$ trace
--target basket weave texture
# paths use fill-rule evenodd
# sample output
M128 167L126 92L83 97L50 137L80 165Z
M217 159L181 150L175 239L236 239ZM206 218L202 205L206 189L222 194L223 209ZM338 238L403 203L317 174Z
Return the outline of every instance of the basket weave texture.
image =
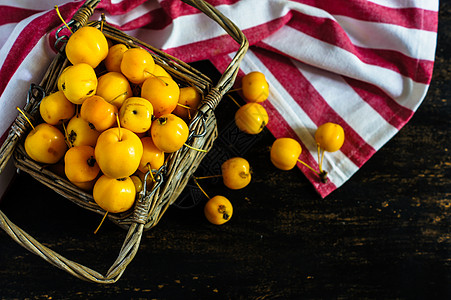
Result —
M239 69L239 65L248 48L248 42L241 30L212 6L203 0L181 0L200 10L221 26L240 46L233 60L216 85L206 76L182 61L163 52L128 35L103 21L88 21L100 0L87 0L71 19L69 25L73 31L85 26L100 28L108 39L118 43L123 43L131 47L140 47L149 51L157 64L163 67L180 86L193 86L204 96L201 106L189 124L190 134L186 144L204 151L197 151L185 146L168 157L164 166L154 174L156 182L152 188L144 189L138 194L134 208L127 212L115 214L109 213L108 218L119 226L128 230L124 242L116 260L105 275L68 259L41 244L9 220L4 213L0 211L0 226L20 245L52 264L83 280L99 283L114 283L119 279L137 252L143 232L155 226L170 205L177 199L206 153L210 150L218 134L214 110L226 92L232 87ZM0 173L12 156L17 168L29 174L45 185L81 207L102 215L106 213L94 201L91 194L80 189L61 176L52 171L50 167L34 162L25 152L23 142L31 127L25 117L19 114L11 128L9 134L0 151ZM64 42L60 51L52 62L39 85L32 84L23 110L32 122L39 120L39 104L44 96L57 90L57 80L62 71L71 64L64 55ZM57 41L59 45L67 37L59 37Z

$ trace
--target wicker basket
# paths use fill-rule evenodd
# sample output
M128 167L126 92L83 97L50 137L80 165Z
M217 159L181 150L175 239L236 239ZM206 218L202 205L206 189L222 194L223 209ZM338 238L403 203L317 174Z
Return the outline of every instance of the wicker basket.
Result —
M137 252L143 231L151 228L156 225L166 210L178 197L206 153L212 146L217 136L217 129L214 110L226 92L232 87L239 69L239 65L248 48L248 41L241 31L227 18L203 0L181 0L198 9L215 21L241 46L233 60L216 85L213 85L209 78L185 63L112 27L103 21L88 21L100 0L87 0L73 17L69 24L73 31L85 26L101 27L106 37L114 41L126 44L131 47L141 47L148 50L153 55L155 62L164 68L180 86L194 86L204 97L200 108L189 125L190 133L187 143L193 147L205 151L198 151L185 147L170 155L163 166L154 175L156 182L150 190L145 189L138 194L134 208L128 212L117 214L108 213L108 218L119 226L129 230L116 260L105 275L68 259L44 246L14 224L0 210L0 226L18 243L31 252L37 254L50 263L81 279L98 283L114 283L119 279ZM53 172L49 168L31 160L24 151L23 142L30 128L25 118L19 114L13 125L9 134L0 151L0 173L4 169L9 158L13 157L17 168L26 172L61 195L84 208L102 215L106 214L94 201L91 194L83 191L72 184L66 179ZM23 110L31 120L37 120L39 116L39 103L45 95L57 90L57 78L64 68L70 64L65 56L64 51L60 51L52 62L39 86L32 84ZM61 35L56 41L64 47L63 40L68 38Z

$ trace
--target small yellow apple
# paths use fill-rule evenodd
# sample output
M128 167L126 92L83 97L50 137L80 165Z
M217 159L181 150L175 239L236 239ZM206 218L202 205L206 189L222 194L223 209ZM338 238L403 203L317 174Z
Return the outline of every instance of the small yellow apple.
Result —
M114 45L109 48L109 51L107 56L104 61L106 69L111 72L112 71L117 72L121 72L120 66L124 52L128 50L128 47L124 44L120 43Z
M266 110L263 106L256 102L249 102L238 109L235 114L235 122L238 128L242 131L248 134L257 134L261 132L265 127L268 123L269 120L268 115Z
M130 82L137 84L143 83L145 79L151 76L154 71L155 64L154 60L152 56L149 52L142 48L130 48L123 53L120 67L122 73L128 78Z
M98 82L96 95L101 96L106 101L114 105L119 109L125 100L133 95L131 87L129 82L126 77L122 74L117 72L109 72L99 77Z
M65 174L69 181L78 183L87 182L93 181L99 175L100 169L94 157L94 147L90 146L76 146L68 149L64 157L65 167Z
M143 152L143 146L139 137L131 131L125 128L114 127L106 130L100 134L95 147L95 158L102 172L106 175L112 178L122 178L130 176L138 169Z
M200 104L202 99L202 95L193 87L180 87L180 93L177 105L173 112L174 114L178 116L184 120L188 123L194 116Z
M67 134L67 139L71 146L85 146L83 145L95 146L97 139L100 134L90 123L82 118L78 115L75 115L68 123L66 128Z
M287 171L293 169L296 165L298 163L299 157L302 152L302 147L298 141L292 138L283 137L275 140L271 146L270 155L270 159L274 166L279 169Z
M31 157L34 161L47 164L53 164L58 162L64 155L67 149L67 147L63 133L57 128L55 126L45 123L41 123L34 128L27 136L24 144L26 153Z
M80 63L69 67L59 76L62 76L59 83L64 94L68 100L75 104L82 104L84 100L94 95L95 95L97 87L98 82L96 74L93 68L89 65L85 63Z
M154 110L154 115L159 118L162 115L171 113L176 108L179 98L180 93L180 89L176 82L172 79L168 77L158 77L152 76L145 80L142 86L141 92L141 96L151 102L153 106Z
M151 137L142 137L141 141L143 145L143 154L140 162L139 169L143 174L149 171L149 167L152 170L158 170L164 163L165 156L163 151L158 148L154 143Z
M116 106L107 102L101 97L95 94L94 96L87 98L83 103L80 110L80 116L85 120L94 126L95 129L100 132L112 127L117 123L116 117L118 113L118 110Z
M136 133L143 133L149 130L152 124L153 108L152 104L147 100L143 98L139 97L131 97L126 99L120 109L119 114L120 123L123 128L126 128Z
M106 59L109 49L107 40L102 31L94 27L88 26L84 26L76 31L70 36L65 48L65 51L68 59L72 64L85 63L89 64L92 68L96 68L102 60Z
M251 179L251 175L250 168L249 164L247 160L241 157L234 157L227 160L221 165L221 169L223 180L224 185L233 190L240 189L246 187L250 183Z
M96 182L93 189L93 196L94 200L101 208L110 213L120 213L129 210L133 205L135 200L136 194L136 190L135 185L133 181L130 177L120 178L119 179L111 178L103 174Z
M182 147L185 143L189 135L189 128L184 120L173 114L165 114L154 120L151 127L150 131L152 139L155 145L162 151L166 153L171 153L176 151Z
M47 123L53 125L59 124L63 121L68 120L74 116L75 112L75 105L67 99L62 91L57 91L50 94L43 98L39 106L40 114L43 120Z
M160 76L172 78L170 75L164 68L157 64L155 64L155 66L154 70L152 74L157 77Z

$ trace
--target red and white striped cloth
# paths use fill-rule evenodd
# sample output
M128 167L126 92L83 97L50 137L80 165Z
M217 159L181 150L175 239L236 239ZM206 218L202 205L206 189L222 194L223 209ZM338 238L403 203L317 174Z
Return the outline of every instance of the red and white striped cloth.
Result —
M265 74L270 86L270 96L264 103L270 118L268 128L275 137L291 137L297 139L303 147L302 160L317 168L317 150L314 138L315 129L324 122L336 122L344 128L346 137L342 150L325 155L323 168L329 172L329 183L321 184L315 174L299 164L300 168L323 198L347 181L365 162L407 123L423 100L431 81L436 46L438 15L438 0L265 0L207 0L242 29L248 38L251 46L242 63L236 86L244 74L257 69ZM53 9L56 4L67 21L81 5L82 1L24 0L16 1L0 0L0 145L4 141L10 126L17 115L16 106L23 106L30 83L38 83L55 53L52 49L54 30L62 24ZM130 34L187 62L210 59L221 73L230 61L238 46L220 27L203 14L178 0L102 0L92 18L98 18L101 12L105 12L107 21ZM0 177L0 196L10 179L13 167L9 167Z

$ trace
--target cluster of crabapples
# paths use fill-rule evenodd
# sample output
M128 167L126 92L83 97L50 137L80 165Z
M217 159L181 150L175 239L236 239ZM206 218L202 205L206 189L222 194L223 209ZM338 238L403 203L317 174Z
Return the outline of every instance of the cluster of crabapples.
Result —
M259 134L265 127L268 123L269 119L266 109L260 104L268 99L269 93L269 86L264 74L258 71L254 71L249 73L248 73L242 78L240 90L244 99L246 100L246 104L239 107L235 114L235 124L240 130L248 134Z
M298 158L302 152L302 148L299 142L295 139L288 137L277 138L271 147L270 154L270 159L274 166L281 170L292 170L298 162L317 174L319 178L323 183L327 183L327 171L323 170L322 165L325 152L334 152L339 150L342 146L344 142L345 136L343 128L337 123L327 122L320 125L315 132L314 138L317 145L318 163L318 170L316 170ZM249 134L257 134L261 132L268 122L268 115L264 107L260 103L266 100L269 94L269 86L263 73L256 71L247 74L243 77L241 87L242 95L247 103L239 108L235 115L235 123L239 129Z
M189 135L188 121L201 102L202 95L193 86L179 86L164 68L156 64L151 54L145 49L112 42L106 38L101 30L93 27L83 27L70 35L64 51L70 63L60 74L57 81L58 90L43 98L39 107L42 122L30 131L24 142L25 151L35 161L43 164L64 165L64 174L70 182L82 189L91 192L96 203L107 212L118 213L126 211L133 206L136 194L142 189L144 173L159 169L164 163L166 154L174 153L185 144Z
M305 166L318 175L323 184L327 182L327 171L323 170L322 166L324 154L326 152L334 152L339 150L342 146L344 142L345 136L343 128L338 124L327 122L319 126L316 131L314 137L317 145L318 161L318 170L317 170L298 158L302 152L302 148L299 142L292 138L286 137L278 138L274 141L270 151L270 159L274 166L281 170L290 170L294 168L298 162Z
M271 147L270 155L270 159L274 166L281 170L290 170L294 168L298 162L311 170L317 174L323 183L327 182L327 173L322 167L323 158L325 152L333 152L337 151L342 147L345 137L344 130L339 124L328 122L320 125L317 129L314 137L317 144L318 156L318 170L316 170L298 158L302 152L302 148L299 142L293 138L287 137L277 138ZM249 134L259 134L268 123L268 115L264 107L260 103L266 100L269 94L269 86L263 73L255 71L245 75L242 80L242 85L240 89L243 97L247 103L239 108L235 115L235 123L239 129Z

